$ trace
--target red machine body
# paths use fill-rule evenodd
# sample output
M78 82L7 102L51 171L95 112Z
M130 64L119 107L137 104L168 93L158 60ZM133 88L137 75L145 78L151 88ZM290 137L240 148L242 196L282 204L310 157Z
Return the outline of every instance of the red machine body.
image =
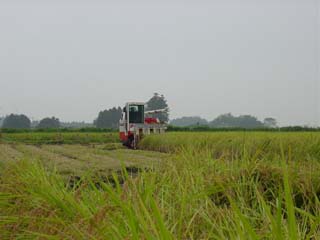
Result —
M150 118L145 118L145 124L160 124L160 122L158 118L152 118L148 117Z

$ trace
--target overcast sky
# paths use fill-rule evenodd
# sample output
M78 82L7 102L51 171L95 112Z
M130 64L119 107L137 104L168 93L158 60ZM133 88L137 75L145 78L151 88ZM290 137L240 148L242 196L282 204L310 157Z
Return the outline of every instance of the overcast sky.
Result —
M158 1L70 1L38 1L0 0L0 116L14 112L23 113L35 119L54 115L64 121L93 121L100 110L122 105L129 100L147 101L155 91L165 95L171 108L171 118L198 115L211 120L219 114L230 112L236 115L243 114L253 114L261 119L271 116L277 118L282 125L291 124L301 124L320 125L319 42L319 0L236 0L206 1L202 0L186 1L170 0Z

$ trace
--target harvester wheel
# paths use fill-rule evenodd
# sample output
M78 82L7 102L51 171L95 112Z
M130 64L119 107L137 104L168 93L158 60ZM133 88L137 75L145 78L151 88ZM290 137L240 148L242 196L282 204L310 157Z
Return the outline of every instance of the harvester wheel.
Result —
M128 138L127 144L126 144L128 148L134 149L134 141L135 143L134 135L130 135Z

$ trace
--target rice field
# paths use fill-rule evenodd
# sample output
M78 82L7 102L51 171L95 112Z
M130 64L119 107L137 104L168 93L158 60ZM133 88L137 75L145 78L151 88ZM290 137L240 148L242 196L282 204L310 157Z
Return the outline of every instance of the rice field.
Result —
M118 142L118 133L112 132L108 133L94 132L88 132L90 133L84 132L27 132L23 133L0 133L0 142L7 143L17 143L17 142L29 144L83 144L102 143L113 143Z
M157 165L159 165L159 161L167 154L163 154L140 151L132 151L125 149L119 144L89 145L70 144L62 145L50 145L46 144L42 145L31 145L18 143L20 144L0 144L0 163L4 168L8 164L14 164L22 161L29 160L39 163L49 170L53 169L59 174L66 177L72 176L75 177L80 177L88 174L106 176L110 175L114 171L120 170L124 167L130 168L131 167L148 167L152 168Z
M142 140L137 151L125 149L109 136L107 141L102 133L95 133L98 140L80 142L69 140L65 142L50 141L50 137L46 136L43 142L31 134L26 138L14 136L7 137L0 145L0 239L7 239L320 239L320 133L278 133L238 132L186 133L182 132L148 136Z

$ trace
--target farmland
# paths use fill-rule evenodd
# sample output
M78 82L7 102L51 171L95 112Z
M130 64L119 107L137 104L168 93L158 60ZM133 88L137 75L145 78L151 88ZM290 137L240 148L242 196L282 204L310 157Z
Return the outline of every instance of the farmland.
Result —
M122 148L115 133L21 133L3 134L0 139L0 229L1 239L24 238L57 239L320 239L320 133L279 133L248 132L178 133L173 132L162 135L146 136L135 151Z
M11 143L17 143L17 142L29 144L73 144L77 143L79 144L100 143L113 143L118 141L118 134L114 133L98 133L76 132L64 132L60 133L56 132L19 132L17 133L4 133L0 134L0 142Z

